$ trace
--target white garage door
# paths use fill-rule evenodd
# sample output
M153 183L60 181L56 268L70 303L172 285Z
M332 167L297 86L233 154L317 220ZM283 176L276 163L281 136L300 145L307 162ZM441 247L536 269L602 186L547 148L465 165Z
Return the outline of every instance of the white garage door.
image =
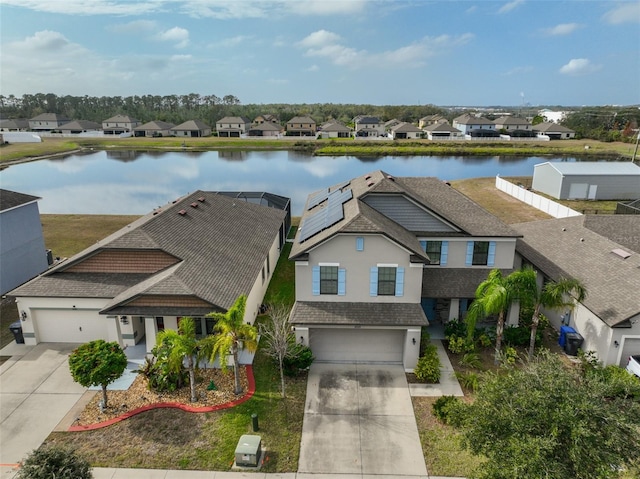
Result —
M404 342L406 334L406 330L339 329L317 329L310 329L310 346L317 361L367 362L402 363L403 357Z
M42 310L40 311L35 311L35 318L38 342L58 342L83 343L97 339L108 339L107 319L106 316L100 316L97 311L49 310Z
M629 356L633 355L640 354L640 338L624 338L622 346L622 352L620 361L619 366L623 367L627 366Z

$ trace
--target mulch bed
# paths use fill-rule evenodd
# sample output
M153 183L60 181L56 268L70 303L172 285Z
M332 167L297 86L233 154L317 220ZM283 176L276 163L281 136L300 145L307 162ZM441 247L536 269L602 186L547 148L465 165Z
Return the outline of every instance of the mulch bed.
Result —
M196 396L199 400L192 403L189 384L174 392L165 392L159 393L149 389L147 378L140 374L127 390L116 390L112 391L107 388L107 395L108 407L101 411L99 405L102 398L102 392L98 391L75 421L73 426L88 426L108 421L140 408L162 403L178 403L194 408L209 408L213 406L220 406L238 400L242 395L238 396L234 392L235 386L233 370L229 369L225 372L219 369L201 369L196 372ZM246 368L242 366L239 370L242 387L245 394L248 390L249 384ZM214 390L208 389L212 381L215 386Z

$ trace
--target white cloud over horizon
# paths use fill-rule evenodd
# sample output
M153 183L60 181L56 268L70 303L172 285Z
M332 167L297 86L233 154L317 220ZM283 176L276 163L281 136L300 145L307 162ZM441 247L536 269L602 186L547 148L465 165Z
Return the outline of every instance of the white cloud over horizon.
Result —
M640 23L640 2L634 1L633 2L623 3L618 4L618 5L604 14L603 18L608 24L616 25L626 23Z
M589 59L583 58L576 59L572 59L566 64L561 67L559 71L561 74L570 75L582 75L592 73L601 69L601 66L593 64Z
M543 29L543 33L548 36L557 36L568 35L572 33L582 27L582 25L575 23L562 23L564 24L559 24L549 28Z
M159 33L154 37L161 41L176 42L175 47L178 48L184 48L189 45L189 31L186 29L177 26Z
M519 6L524 3L524 0L514 0L512 1L507 3L502 6L498 11L499 14L504 14L510 12Z

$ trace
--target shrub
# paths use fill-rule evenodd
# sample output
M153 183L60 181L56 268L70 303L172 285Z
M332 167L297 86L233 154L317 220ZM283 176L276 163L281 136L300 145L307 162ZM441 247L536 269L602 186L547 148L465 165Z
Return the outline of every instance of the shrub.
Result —
M481 368L481 362L479 354L474 352L468 352L463 355L459 362L461 366L477 369Z
M477 391L479 386L479 376L477 373L469 372L456 372L455 375L463 388L473 391Z
M472 341L469 340L465 337L454 336L449 337L448 348L452 353L456 354L473 351L474 347L475 347Z
M437 352L437 347L430 343L425 349L425 354L419 359L414 371L414 373L418 379L430 383L435 383L439 382L441 372L440 369L441 364Z
M464 337L467 335L467 325L461 320L456 319L452 319L445 324L444 331L445 338L449 339L451 336Z
M145 362L138 370L139 373L144 375L147 379L149 388L158 392L171 392L180 388L186 384L188 377L188 373L183 367L178 370L172 369L169 360L170 348L166 343L162 343L152 348L152 358L146 358Z
M79 457L72 451L54 447L49 448L41 448L32 452L26 459L19 470L17 475L17 479L89 479L93 477L89 462Z
M428 331L427 327L422 327L421 330L421 336L420 349L419 356L424 356L424 355L426 348L430 343L430 335Z
M513 346L528 346L530 342L530 336L531 332L530 329L524 326L510 326L504 329L504 341L506 345ZM540 344L542 340L542 334L540 328L536 334L536 345Z
M295 343L289 350L283 361L283 366L285 375L290 376L296 376L300 374L300 372L309 368L314 359L311 349L306 345Z
M491 346L495 342L494 341L487 332L482 332L478 337L478 343L479 343L481 347L486 348Z
M507 347L500 355L502 365L507 366L511 366L515 364L518 358L518 354L516 350L511 347Z
M440 397L432 404L432 411L435 417L445 424L459 423L459 418L454 417L458 415L461 402L457 397L449 395Z

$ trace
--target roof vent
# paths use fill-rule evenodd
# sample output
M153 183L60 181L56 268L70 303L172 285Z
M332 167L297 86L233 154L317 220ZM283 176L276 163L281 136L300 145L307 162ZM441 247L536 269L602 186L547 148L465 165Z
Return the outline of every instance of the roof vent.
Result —
M187 213L187 211L183 209L181 210L179 210L178 213L179 214L182 216L185 216Z
M614 249L610 252L612 253L622 258L622 259L626 259L631 256L631 253L628 253L628 252L618 248L616 249Z
M205 202L205 197L202 197L202 196L198 198L198 201L202 203L203 202Z
M198 203L196 202L192 202L190 206L194 208L197 208L198 207Z
M367 186L370 187L374 185L374 182L371 181L367 183Z
M395 181L395 178L392 176L388 176L388 179L392 181Z
M365 177L365 180L369 180L371 177L370 173L369 175L368 173Z

